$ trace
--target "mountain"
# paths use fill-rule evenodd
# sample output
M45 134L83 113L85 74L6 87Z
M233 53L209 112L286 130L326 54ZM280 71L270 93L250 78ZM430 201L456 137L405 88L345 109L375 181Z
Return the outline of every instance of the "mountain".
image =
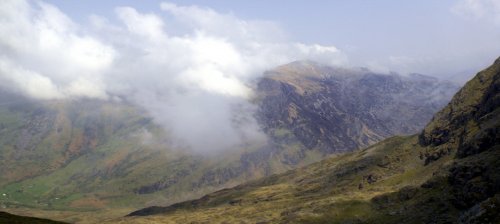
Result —
M316 149L326 154L340 152L350 151L368 146L390 136L413 134L421 130L431 118L433 114L443 107L458 89L455 85L448 82L439 81L435 78L417 74L406 76L394 74L377 74L365 69L350 69L331 67L308 61L298 61L277 68L267 72L265 76L259 83L257 92L262 99L257 116L265 132L279 142L281 136L287 136L287 142L297 142L303 145L308 149Z
M37 101L9 92L0 93L0 171L0 209L14 213L74 222L96 222L112 217L117 217L146 206L171 204L198 197L210 192L313 163L340 152L352 151L392 135L417 133L448 100L456 89L454 85L421 75L400 76L395 74L376 74L365 69L350 69L334 68L311 62L295 62L268 71L255 87L256 97L252 102L258 107L256 118L269 139L268 143L255 143L212 155L202 155L171 146L168 132L156 125L147 112L135 106L124 98L107 101L88 99Z
M420 134L401 137L392 137L357 152L343 154L308 166L215 192L195 200L179 203L166 207L151 207L131 213L128 217L113 221L110 223L178 223L188 221L195 223L209 222L214 223L375 223L500 223L500 58L488 68L480 72L458 92L447 106L436 114Z

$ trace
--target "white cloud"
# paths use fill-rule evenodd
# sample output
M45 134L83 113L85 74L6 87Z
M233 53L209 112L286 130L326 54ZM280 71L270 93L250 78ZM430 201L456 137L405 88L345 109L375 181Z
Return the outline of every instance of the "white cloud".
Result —
M128 7L121 7L114 9L119 18L123 21L127 28L130 33L137 35L143 36L154 41L160 41L166 38L165 34L163 31L163 22L159 16L152 14L141 14L137 12L134 8Z
M19 89L26 94L38 98L54 98L80 96L105 98L105 89L93 90L89 94L82 92L83 88L78 87L79 91L74 91L76 83L84 83L80 80L84 80L88 85L101 86L101 77L111 64L115 53L112 47L106 46L96 39L88 35L82 35L78 25L73 23L68 17L53 6L39 1L33 6L24 1L17 1L7 0L0 3L0 46L2 58L12 64L10 72L3 71L0 75L13 85L18 85ZM36 91L32 91L32 87L38 83L45 88L40 88ZM19 77L23 77L21 82Z
M342 56L339 49L338 49L334 46L324 46L316 44L311 45L301 44L303 43L298 43L294 46L296 46L302 54L307 55L307 59L312 60L331 65L342 65L347 63L347 58ZM337 57L331 57L331 55L335 55L336 54L340 55Z
M82 97L98 98L103 99L107 98L107 93L104 91L104 87L102 83L97 82L93 82L87 79L80 77L67 85L63 92L67 95L71 96Z
M189 32L193 32L202 31L211 35L224 38L228 38L241 44L250 44L255 41L259 42L276 41L283 41L286 35L278 25L272 22L268 21L252 20L254 21L242 20L231 14L221 14L211 9L198 6L181 6L171 3L165 2L160 5L161 9L172 16L176 22L180 23L183 28Z
M451 8L452 12L456 14L464 17L470 19L478 20L495 23L496 25L500 25L500 0L460 0Z
M52 80L33 71L29 70L19 67L14 64L8 59L3 58L0 61L0 74L12 74L10 75L0 76L2 85L2 87L8 89L12 88L12 84L16 87L25 93L35 98L40 99L52 99L63 98L62 93L58 89L53 83Z
M242 20L231 14L221 14L211 9L197 6L180 6L170 3L161 3L162 14L142 13L131 7L121 7L114 9L119 22L95 15L91 16L91 25L87 27L77 24L55 7L40 1L32 2L8 0L0 2L0 78L5 86L10 86L27 95L40 99L56 99L72 97L108 98L117 95L124 96L148 110L157 122L165 126L176 139L199 150L212 150L231 147L244 141L262 137L252 116L253 107L247 101L253 95L248 83L262 75L264 70L295 60L311 59L333 64L345 63L346 59L342 52L333 46L310 45L289 41L278 25L272 22Z

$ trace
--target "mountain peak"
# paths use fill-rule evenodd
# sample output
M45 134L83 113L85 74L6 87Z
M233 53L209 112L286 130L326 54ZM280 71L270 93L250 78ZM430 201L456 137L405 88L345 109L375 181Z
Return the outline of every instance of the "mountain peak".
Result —
M290 81L298 79L325 79L331 77L349 77L358 76L367 73L371 73L371 71L365 68L348 68L337 66L331 66L319 63L319 62L308 60L299 60L301 61L296 61L283 65L277 67L265 73L266 77L272 78L284 81Z

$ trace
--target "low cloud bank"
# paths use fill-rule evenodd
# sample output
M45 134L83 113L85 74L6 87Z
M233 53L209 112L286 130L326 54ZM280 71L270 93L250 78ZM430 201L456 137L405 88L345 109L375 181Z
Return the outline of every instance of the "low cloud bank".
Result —
M211 9L197 6L181 6L166 2L160 5L162 14L144 13L130 7L119 7L115 9L115 19L91 14L89 25L78 24L56 7L42 1L5 0L0 2L0 87L42 100L84 98L111 99L117 96L123 97L148 111L158 124L162 125L180 143L202 152L226 149L250 141L262 139L263 135L252 116L254 108L248 101L253 94L249 83L258 78L266 69L295 60L310 59L333 65L346 64L346 56L334 46L311 45L289 41L285 33L277 24L266 21L249 21L240 19L231 14L222 14Z

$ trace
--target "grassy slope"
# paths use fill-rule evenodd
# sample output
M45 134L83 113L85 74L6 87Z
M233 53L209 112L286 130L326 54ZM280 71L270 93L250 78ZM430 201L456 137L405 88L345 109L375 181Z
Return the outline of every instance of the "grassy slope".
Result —
M367 219L374 216L381 216L385 218L385 213L377 210L371 199L376 196L394 192L406 186L419 186L435 172L440 169L440 165L424 166L422 160L415 160L424 149L418 147L416 135L411 137L394 137L359 152L343 155L314 164L310 166L242 185L232 189L223 190L206 196L198 200L176 205L172 207L153 209L147 212L158 213L162 215L123 219L123 223L133 222L144 223L182 222L182 220L219 222L224 221L230 222L241 221L245 223L252 223L265 221L278 222L286 222L292 220L316 221L320 222L324 219L329 221L352 219L352 215L357 215L361 219ZM328 213L328 217L323 216Z
M232 223L237 221L241 223L287 223L291 222L320 223L452 223L460 221L467 223L500 223L500 141L498 135L500 128L500 59L489 68L481 72L462 89L453 99L448 106L438 113L420 136L394 137L363 150L329 159L306 167L220 191L207 195L197 200L184 202L167 207L152 207L132 213L136 217L128 217L111 221L111 223L180 223L188 221L195 223Z
M1 174L0 205L2 209L20 213L27 213L34 216L41 215L46 217L44 210L58 210L72 212L92 211L94 217L96 211L105 208L124 207L130 209L144 204L148 197L134 197L132 190L136 185L126 182L130 180L145 181L147 176L143 175L149 167L140 168L141 162L148 160L150 166L165 165L164 161L158 161L163 157L153 156L159 152L148 150L149 146L139 144L142 140L136 135L146 128L153 129L134 108L123 105L118 106L111 104L95 104L95 102L80 102L76 104L69 104L62 102L53 102L43 105L21 100L18 104L2 108L0 115L3 132L0 139L2 160L1 167L9 172ZM30 142L26 148L18 148L20 136L32 127L46 123L50 126L45 134L41 136L34 135L29 139L39 139L39 142ZM63 215L54 217L76 222L78 218L66 219ZM39 119L34 116L32 111L42 111ZM21 208L31 208L32 212L26 212ZM95 135L84 133L88 131L97 133ZM135 168L135 173L125 170ZM120 205L120 201L131 201ZM34 133L41 132L35 128ZM150 178L161 178L157 175ZM35 212L38 208L42 211Z
M190 165L198 161L195 156L187 156L164 147L160 142L143 144L142 133L147 130L154 135L159 131L134 108L125 105L103 104L92 102L82 102L78 105L61 102L54 102L44 105L34 105L30 102L23 102L15 107L3 107L0 113L0 123L2 124L1 147L2 162L0 167L8 172L1 175L0 206L10 211L27 212L22 208L32 208L29 214L53 217L54 212L43 211L52 210L66 211L54 216L69 221L87 220L87 216L107 216L107 212L115 215L111 209L122 212L143 206L148 202L165 199L170 194L182 195L177 199L170 197L171 200L183 200L193 195L183 194L182 186L173 187L166 193L136 195L133 190L145 184L163 179L165 175L176 173L180 169L191 169ZM46 118L34 119L32 113L37 110L46 111L55 117L53 123L47 122L51 126L45 135L41 136L39 142L30 142L35 148L16 149L16 141L25 129L24 125L35 126L39 122L43 123ZM84 133L88 129L98 134L94 136ZM82 212L82 218L74 216L75 212ZM30 139L37 139L36 135Z

